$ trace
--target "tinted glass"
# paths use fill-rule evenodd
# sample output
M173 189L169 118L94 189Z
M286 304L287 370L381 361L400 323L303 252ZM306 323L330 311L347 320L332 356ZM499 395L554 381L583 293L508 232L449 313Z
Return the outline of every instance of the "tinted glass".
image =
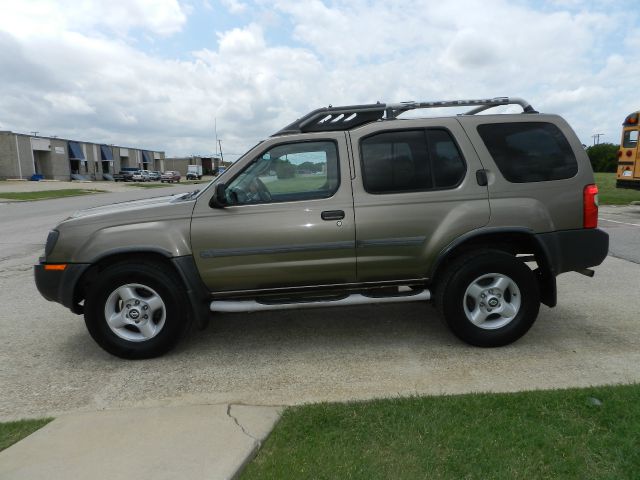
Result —
M502 174L508 181L517 183L547 181L564 179L572 177L577 173L578 169L576 158L567 140L559 129L554 124L539 122L524 122L522 123L505 123L487 124L478 126L478 131L494 161Z
M428 130L427 135L435 188L446 188L455 186L463 179L466 169L465 164L456 145L448 131L442 130Z
M330 197L337 190L339 183L338 155L335 143L327 141L321 142L305 142L279 145L267 151L246 167L228 186L225 192L228 204L248 204L304 200Z
M444 130L412 130L387 132L367 137L361 141L361 157L365 189L370 193L385 193L409 191L417 191L452 187L458 184L465 174L465 164L450 134Z
M424 131L401 131L382 133L364 139L361 143L361 149L364 183L366 191L373 193L378 193L419 190L431 187L432 183Z

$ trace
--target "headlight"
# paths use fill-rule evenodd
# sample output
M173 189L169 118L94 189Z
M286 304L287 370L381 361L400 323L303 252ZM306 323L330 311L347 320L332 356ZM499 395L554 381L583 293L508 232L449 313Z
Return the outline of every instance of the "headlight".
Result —
M52 252L54 248L59 236L59 232L56 230L51 230L48 235L45 246L45 258L49 256Z

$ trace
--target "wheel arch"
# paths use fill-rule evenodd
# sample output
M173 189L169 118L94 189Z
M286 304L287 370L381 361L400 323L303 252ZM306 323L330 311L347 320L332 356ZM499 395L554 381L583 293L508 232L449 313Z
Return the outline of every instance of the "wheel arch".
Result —
M523 254L534 255L537 266L535 273L539 284L542 303L553 308L557 302L556 274L546 245L529 229L521 227L511 227L505 228L499 227L475 230L459 237L445 247L440 251L427 274L428 283L435 285L451 263L461 256L473 250L489 249L501 250L514 255Z
M100 255L80 277L74 286L73 295L73 313L83 313L81 302L86 298L86 294L91 285L102 271L108 267L120 263L133 263L144 262L162 264L174 272L185 289L190 304L187 308L192 319L202 328L207 324L209 317L208 303L209 293L199 275L193 256L172 257L167 251L160 249L137 249L127 250L119 249Z

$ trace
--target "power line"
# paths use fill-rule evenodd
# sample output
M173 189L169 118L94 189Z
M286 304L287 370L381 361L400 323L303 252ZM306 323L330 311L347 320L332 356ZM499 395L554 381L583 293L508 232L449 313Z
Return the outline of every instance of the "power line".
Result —
M606 135L602 133L598 133L593 135L592 134L593 142L594 140L593 145L596 145L600 143L600 137Z

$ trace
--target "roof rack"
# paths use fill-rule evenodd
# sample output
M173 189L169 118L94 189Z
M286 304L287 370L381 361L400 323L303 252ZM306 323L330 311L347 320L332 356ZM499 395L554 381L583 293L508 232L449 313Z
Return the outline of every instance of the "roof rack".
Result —
M280 130L271 136L277 136L295 133L300 133L343 130L348 130L365 124L384 119L389 120L394 119L404 112L417 109L471 106L476 107L461 115L472 115L498 106L514 104L520 105L523 109L523 113L537 113L529 103L520 97L497 97L490 99L456 100L444 101L431 101L421 102L411 101L392 104L381 103L335 107L331 106L317 109L311 112Z

